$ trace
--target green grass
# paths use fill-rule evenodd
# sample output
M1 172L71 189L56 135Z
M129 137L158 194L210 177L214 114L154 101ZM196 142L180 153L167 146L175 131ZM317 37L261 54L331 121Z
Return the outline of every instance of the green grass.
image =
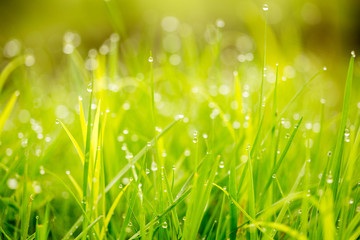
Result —
M0 239L253 239L357 239L360 235L360 176L358 172L360 141L360 111L356 108L358 85L353 81L359 78L354 52L350 57L347 76L340 76L345 84L342 107L326 104L316 93L321 92L335 70L326 71L315 64L307 71L296 71L297 77L282 81L287 62L267 53L267 34L274 34L266 23L263 34L264 52L253 51L254 60L226 65L223 60L227 50L228 32L220 26L208 26L208 40L196 42L197 33L189 31L184 34L180 31L160 34L165 39L169 35L181 41L181 48L172 53L156 45L150 48L146 38L129 41L123 25L116 17L118 13L111 0L106 5L116 31L99 50L92 49L87 56L80 47L61 57L52 74L45 74L41 65L27 66L28 55L18 56L4 64L0 74L0 129L1 133L0 188ZM324 93L323 98L331 98L332 93ZM280 64L271 65L274 59Z

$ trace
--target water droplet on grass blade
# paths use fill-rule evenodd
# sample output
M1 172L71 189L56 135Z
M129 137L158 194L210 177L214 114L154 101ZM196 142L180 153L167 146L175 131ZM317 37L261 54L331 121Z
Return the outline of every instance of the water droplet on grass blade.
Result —
M153 171L157 171L158 167L157 168L157 164L154 160L151 165L151 170Z
M265 12L269 10L269 8L268 4L264 4L262 9L264 10L262 11L266 11Z
M224 168L224 162L222 160L219 165L219 168Z
M45 170L44 170L43 166L40 166L40 174L43 175L45 174Z
M348 129L345 129L344 137L344 141L346 142L350 142L350 133Z
M153 61L153 57L150 56L148 59L148 60L151 64Z
M353 56L355 58L356 57L355 52L356 51L351 51L352 58Z
M89 83L87 87L87 90L90 94L92 92L93 88L93 87L92 83Z

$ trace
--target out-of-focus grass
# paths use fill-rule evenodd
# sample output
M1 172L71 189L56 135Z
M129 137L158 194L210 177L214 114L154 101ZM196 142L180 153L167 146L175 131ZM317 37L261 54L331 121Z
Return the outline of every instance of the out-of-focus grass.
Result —
M347 76L345 70L348 63L332 59L321 60L303 46L300 33L301 23L280 34L271 22L276 6L264 12L262 5L245 1L241 31L220 19L201 28L183 23L174 17L165 17L151 28L129 33L116 2L105 2L114 31L103 43L88 51L85 46L80 45L80 35L73 32L65 33L62 45L56 46L64 53L55 56L38 49L30 50L18 40L11 40L3 47L4 57L0 77L1 105L0 126L1 131L0 192L0 233L3 239L69 239L134 239L140 237L146 239L205 239L243 238L356 239L359 234L359 175L356 169L359 159L359 108L357 92L358 66L354 52L350 57ZM338 63L327 69L322 66L323 62ZM336 86L345 83L345 94Z

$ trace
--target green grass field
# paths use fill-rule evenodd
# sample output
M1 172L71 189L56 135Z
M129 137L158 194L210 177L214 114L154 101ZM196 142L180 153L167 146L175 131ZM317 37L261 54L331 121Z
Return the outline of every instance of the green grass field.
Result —
M0 239L252 239L359 239L360 233L360 130L359 63L354 52L344 52L336 59L324 61L296 45L290 47L294 52L287 52L267 19L267 14L273 10L266 5L259 6L257 20L248 24L248 33L235 32L221 19L203 25L206 31L200 33L173 17L165 17L152 29L139 30L139 36L135 37L127 34L117 16L117 10L110 1L105 3L115 32L93 50L79 44L80 36L73 32L64 33L58 57L45 58L25 46L21 40L10 40L1 46L4 56L0 60ZM296 42L301 37L288 34L291 41ZM322 62L331 62L331 68L323 66Z

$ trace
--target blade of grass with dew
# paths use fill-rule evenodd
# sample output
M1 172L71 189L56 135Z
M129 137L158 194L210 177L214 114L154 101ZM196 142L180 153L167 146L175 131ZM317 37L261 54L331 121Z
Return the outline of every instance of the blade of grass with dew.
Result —
M71 238L73 234L79 227L82 223L83 219L83 215L81 215L73 225L64 236L62 239L63 240L65 240ZM82 208L81 204L80 205Z
M261 124L259 123L263 120L260 120L263 118L262 113L263 98L264 86L265 75L266 65L266 59L267 41L267 22L268 14L267 12L268 8L263 8L265 15L264 20L265 18L264 25L264 32L263 57L263 61L261 73L261 79L260 90L259 103L257 116L258 118L257 122L260 127Z
M214 108L218 110L219 111L219 115L228 130L234 141L236 140L236 135L234 129L229 121L227 121L224 113L220 106L217 103L209 94L202 90L199 91L199 93L209 102L207 103L212 103L214 104Z
M203 167L199 169L198 173L196 172L194 176L193 189L191 193L190 201L190 205L187 210L186 215L186 219L183 234L183 239L192 239L196 237L201 221L203 217L205 208L209 198L215 177L215 175L217 168L213 167L211 170L211 166L218 166L220 157L213 158L211 153L208 157L208 162L204 162Z
M265 194L270 185L272 181L272 175L277 173L288 151L299 128L303 118L301 117L297 124L292 132L290 137L284 148L280 157L273 169L270 176L268 181L263 190L262 193Z
M255 223L258 225L260 225L264 227L269 227L285 233L289 236L295 239L304 240L308 239L307 238L307 237L298 231L289 227L289 226L280 223L272 222L264 222L260 221Z
M334 196L335 202L337 199L338 187L339 183L340 173L342 165L341 163L344 141L344 134L347 122L349 112L350 104L350 98L353 76L354 64L355 54L353 51L350 59L347 76L344 96L342 113L341 118L341 122L338 131L336 145L333 157L331 160L331 169L334 175L333 180L332 189Z
M130 196L130 199L123 224L121 228L119 236L116 238L122 240L126 238L126 228L128 225L130 221L130 220L132 213L133 215L132 210L135 204L137 191L135 188Z
M93 95L93 86L94 82L92 79L90 89L90 97L88 111L87 134L86 132L85 156L84 160L83 181L83 195L82 199L83 215L84 213L83 220L83 230L86 230L88 222L87 216L86 215L87 209L88 193L87 195L88 185L89 164L90 158L90 154L91 134L91 107ZM83 240L86 240L86 233L83 238Z
M18 157L15 157L15 158L12 162L10 166L6 171L5 175L2 176L2 179L0 183L0 193L6 185L6 181L11 174L15 171L19 164L21 164L21 162L20 162Z
M4 108L0 115L0 135L2 131L5 124L5 123L9 117L13 109L17 99L20 94L20 92L19 91L15 91L10 98L8 102Z
M360 127L356 136L355 141L350 152L347 165L345 170L344 173L344 181L342 187L342 191L339 197L340 198L339 203L340 206L336 209L341 209L342 212L345 212L345 216L346 216L349 210L348 202L347 200L351 198L351 182L353 178L356 168L355 166L356 162L358 149L360 148ZM346 239L350 237L349 235L346 235L342 237L346 238ZM345 228L345 226L340 226L341 228Z
M106 187L104 192L108 192L120 179L131 167L131 165L133 164L129 163L124 167L120 170L120 171L110 182ZM136 154L132 160L132 163L135 164L148 150L149 149L147 145L146 145ZM157 135L157 139L161 137L173 127L179 120L175 120L170 124L163 130ZM155 138L154 138L149 142L152 144L156 143L155 142Z
M172 221L174 225L175 229L176 232L178 236L181 236L182 234L179 221L178 215L175 209L173 210L172 211ZM172 194L171 189L166 172L167 171L163 171L163 175L165 183L165 184L167 191L167 196L169 200L169 202L174 202L174 199Z
M189 188L180 196L176 198L174 202L161 213L154 217L151 221L146 224L145 229L146 230L148 229L155 224L156 224L157 221L162 218L178 205L180 203L190 194L191 190L191 188ZM130 238L128 239L131 240L137 238L140 234L139 230L137 233L136 233Z
M98 218L93 221L93 222L88 225L86 229L81 232L74 240L81 239L79 238L86 236L84 237L88 237L86 235L89 230L96 224L98 223L101 218L103 218L103 216L99 216Z

